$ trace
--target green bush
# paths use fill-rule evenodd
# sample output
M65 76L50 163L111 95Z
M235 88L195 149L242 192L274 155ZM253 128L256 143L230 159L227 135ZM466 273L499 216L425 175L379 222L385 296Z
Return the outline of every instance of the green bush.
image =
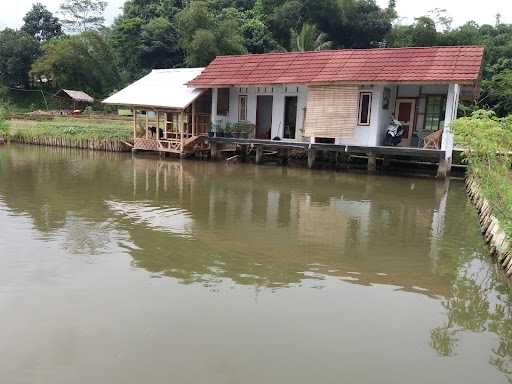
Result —
M510 183L512 160L512 115L505 118L497 118L494 112L490 111L480 110L472 113L470 117L461 118L455 121L453 126L457 144L463 147L465 160L468 165L469 173L478 180L484 194L493 206L494 213L500 220L508 234L512 236L512 189Z
M2 108L0 108L0 138L7 138L7 137L9 134L9 125L7 121L6 120L6 113L4 109Z

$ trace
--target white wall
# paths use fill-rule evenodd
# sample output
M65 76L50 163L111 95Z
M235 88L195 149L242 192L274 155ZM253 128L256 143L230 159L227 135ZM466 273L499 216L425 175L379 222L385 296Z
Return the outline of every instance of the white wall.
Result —
M302 85L289 85L283 86L280 85L276 86L254 86L250 87L242 86L230 87L230 103L229 120L232 122L238 122L239 95L248 95L247 117L248 121L256 124L257 96L264 95L268 95L273 96L272 125L271 138L278 137L282 138L284 130L284 120L285 96L298 96L297 111L296 134L296 140L303 140L302 136L304 119L304 109L307 103L307 88Z
M334 138L337 144L368 146L382 145L387 127L391 121L395 108L396 98L417 98L416 113L417 118L416 125L417 130L423 128L426 99L426 95L449 94L449 85L406 85L386 84L388 85L362 86L359 92L372 92L372 100L370 125L366 126L355 125L353 132L353 137L349 139ZM282 138L284 129L284 109L286 96L298 96L296 131L296 140L310 141L303 136L304 122L304 113L307 105L308 89L303 85L280 85L276 86L235 86L230 88L230 103L228 121L233 122L238 122L239 95L248 95L247 114L247 120L256 124L257 96L262 95L273 95L272 127L271 138L278 137ZM391 96L388 110L383 109L383 98L386 87L390 90ZM213 104L217 93L213 92L212 103Z
M372 92L372 99L370 121L370 125L356 125L353 131L353 135L351 139L336 139L336 144L347 145L372 146L379 145L380 131L382 125L385 119L382 108L384 86L378 85L380 86L361 87L360 92Z

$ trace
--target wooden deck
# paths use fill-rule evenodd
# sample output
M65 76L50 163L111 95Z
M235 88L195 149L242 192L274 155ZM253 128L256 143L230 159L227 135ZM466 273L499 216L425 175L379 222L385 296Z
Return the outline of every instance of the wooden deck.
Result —
M309 168L314 167L318 153L333 153L335 157L335 161L346 159L352 156L362 156L368 159L367 167L369 172L376 171L377 167L377 158L382 158L385 165L394 160L432 163L438 165L438 176L446 176L447 172L447 165L445 159L445 151L434 149L427 149L408 147L374 146L360 146L329 144L311 143L295 141L271 140L211 137L206 140L210 144L211 158L217 158L222 147L228 145L241 147L243 153L250 149L255 150L256 156L256 163L261 163L264 159L264 150L273 150L281 153L283 157L287 156L288 150L303 150L307 155L307 163Z

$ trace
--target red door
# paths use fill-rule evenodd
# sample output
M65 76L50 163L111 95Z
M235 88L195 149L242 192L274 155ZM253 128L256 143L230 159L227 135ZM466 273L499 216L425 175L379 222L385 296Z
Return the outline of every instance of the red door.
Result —
M395 115L402 125L404 131L402 139L401 146L410 146L413 131L414 127L415 105L415 99L398 99L396 102L396 106Z

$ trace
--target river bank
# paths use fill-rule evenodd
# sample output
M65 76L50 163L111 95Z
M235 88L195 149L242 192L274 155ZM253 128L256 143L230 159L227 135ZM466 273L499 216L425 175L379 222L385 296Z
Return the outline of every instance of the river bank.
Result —
M9 127L5 138L9 141L24 144L42 145L115 152L128 152L132 148L127 144L131 138L130 124L126 121L104 120L88 120L72 118L59 118L49 121L23 120L12 119L8 121Z
M512 277L512 189L509 182L511 174L512 160L512 117L504 118L498 118L490 111L477 111L472 116L459 119L455 122L454 127L457 139L465 148L464 156L468 165L466 183L468 196L478 210L483 235L498 263L508 277Z

